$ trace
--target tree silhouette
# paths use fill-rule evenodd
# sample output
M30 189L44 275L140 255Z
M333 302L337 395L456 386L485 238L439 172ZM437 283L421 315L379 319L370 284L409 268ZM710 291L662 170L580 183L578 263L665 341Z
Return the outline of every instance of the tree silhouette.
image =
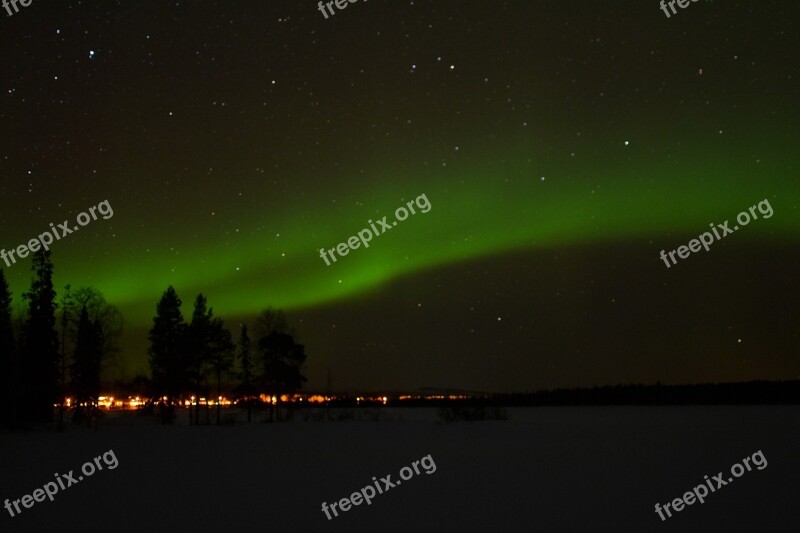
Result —
M291 394L297 391L307 379L301 373L301 368L306 359L303 345L296 344L293 337L288 334L274 331L259 340L259 349L261 354L262 372L262 384L274 395L278 397L283 394Z
M157 306L157 311L153 321L153 326L149 333L150 346L148 350L150 366L153 378L153 385L159 397L166 396L162 415L162 421L171 423L174 415L173 405L180 388L183 383L185 374L183 366L183 341L185 325L180 309L182 302L171 285L164 293Z
M187 380L189 388L194 394L197 400L197 404L194 409L195 424L199 424L199 416L200 410L199 397L204 396L209 397L206 385L206 368L211 358L211 322L214 310L207 309L207 299L200 293L196 298L191 322L186 329L185 350L184 358L187 371ZM192 420L192 410L190 406L190 425Z
M64 288L64 292L62 296L59 300L59 306L61 310L61 318L60 316L61 333L59 363L59 375L60 391L62 394L66 391L67 375L67 338L69 335L69 327L72 320L72 310L74 307L71 291L71 285L67 284Z
M222 319L218 318L214 318L211 323L210 350L211 362L216 376L217 386L217 419L216 423L220 425L220 399L222 395L222 379L230 370L233 364L235 347L230 331L225 328Z
M86 306L89 318L97 328L101 361L101 374L107 363L114 363L120 351L119 344L124 325L123 317L117 308L106 301L102 293L93 287L82 287L74 292L72 299L79 308Z
M21 395L24 402L22 410L24 419L34 422L52 422L54 404L57 400L58 388L58 335L55 329L55 294L52 281L53 266L50 260L51 251L39 250L32 255L32 269L35 274L30 291L22 296L28 303L28 319L23 330L23 348L20 379L22 388Z
M67 363L68 359L67 352L67 340L71 333L72 310L74 306L72 301L71 290L71 285L67 284L64 288L64 292L62 296L59 300L59 306L61 310L60 322L61 334L59 350L59 355L58 370L59 374L58 413L57 426L60 431L62 429L64 414L66 408L65 399L67 392Z
M252 396L253 392L251 383L252 377L251 342L248 334L248 329L246 325L242 325L239 344L239 358L242 371L241 376L242 381L240 387L241 392L244 396L247 408L248 418L248 422L252 422Z
M11 307L12 297L3 269L0 269L0 424L11 424L14 420L14 410L11 403L17 400L14 391L16 384L16 356Z
M76 404L74 418L77 423L86 420L91 421L91 414L87 418L87 413L91 413L93 404L97 401L100 390L100 379L102 352L102 342L99 324L90 319L86 304L83 304L79 318L76 337L74 358L70 369L72 390L76 398Z
M254 333L256 338L261 339L274 332L283 333L293 335L294 333L290 328L284 312L279 309L276 310L271 307L268 307L260 312L255 321Z

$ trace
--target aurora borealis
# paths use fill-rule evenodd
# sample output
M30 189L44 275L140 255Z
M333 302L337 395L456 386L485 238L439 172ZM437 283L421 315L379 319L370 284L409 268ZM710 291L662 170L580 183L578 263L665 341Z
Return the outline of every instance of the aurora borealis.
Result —
M323 387L328 368L341 388L410 388L429 385L480 390L508 390L637 382L683 382L796 378L800 373L797 357L797 245L800 238L796 37L789 29L797 8L786 0L763 8L744 2L702 2L668 20L654 3L554 2L387 2L373 0L323 21L313 3L192 4L148 2L53 6L40 2L3 21L3 51L0 245L7 249L108 198L115 217L94 223L52 247L57 286L93 285L120 308L128 324L123 355L127 374L146 370L146 334L158 297L169 284L179 290L186 314L199 291L231 328L268 306L285 308L308 349L310 387ZM667 271L657 256L767 197L776 213ZM424 192L433 205L343 260L326 268L317 250L333 246ZM17 302L29 283L28 263L6 269Z

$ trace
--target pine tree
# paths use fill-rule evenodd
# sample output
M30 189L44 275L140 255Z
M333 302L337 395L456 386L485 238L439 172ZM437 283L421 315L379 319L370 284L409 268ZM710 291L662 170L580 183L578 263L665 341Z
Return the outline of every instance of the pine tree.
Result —
M213 309L207 309L207 299L203 294L199 294L196 298L191 322L186 329L185 362L188 372L187 379L189 387L194 393L197 400L195 411L195 424L199 424L199 417L200 409L199 398L204 395L207 399L206 407L208 408L207 371L211 356L211 323L213 315ZM190 409L190 424L192 419L192 414Z
M182 302L171 285L164 293L157 306L157 313L153 320L153 326L149 333L150 346L148 352L154 388L159 397L166 396L162 421L167 422L172 422L174 412L172 406L177 396L185 378L184 358L182 356L185 325L180 309Z
M23 359L20 366L20 379L22 386L23 415L26 420L36 422L52 422L54 404L58 399L58 335L55 328L55 300L56 294L52 282L53 266L50 260L51 251L40 250L32 255L32 269L35 274L30 291L23 296L29 303L28 315L23 334Z

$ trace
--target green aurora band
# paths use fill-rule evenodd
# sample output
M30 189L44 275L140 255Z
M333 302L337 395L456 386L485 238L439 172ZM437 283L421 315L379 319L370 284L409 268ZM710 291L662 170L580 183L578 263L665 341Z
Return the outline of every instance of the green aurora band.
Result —
M184 228L202 221L152 221L146 232L134 228L137 214L125 206L123 198L108 197L116 212L112 219L94 221L90 227L103 234L103 224L114 223L115 239L106 240L103 247L126 242L124 247L97 250L97 242L73 234L53 247L57 289L70 282L73 286L94 285L133 322L150 322L155 302L167 286L174 285L187 304L199 292L206 294L219 316L245 316L269 306L291 309L314 307L365 294L398 277L426 269L517 250L563 246L652 240L653 268L662 266L657 254L662 248L673 249L708 229L709 223L735 219L737 214L767 197L774 210L773 218L752 223L733 238L738 245L756 241L795 242L800 234L800 217L796 216L800 187L793 173L797 162L785 160L788 150L762 149L759 164L747 154L734 157L702 153L692 154L692 165L653 168L653 162L624 161L634 147L617 148L619 164L605 160L601 169L592 167L592 158L550 172L543 181L529 163L493 165L462 161L426 178L396 180L391 187L383 180L357 201L333 203L327 198L313 198L264 213L238 213L236 223L215 235L212 229L228 215L217 213L200 239L197 231ZM424 193L433 207L428 213L412 215L404 222L329 266L319 257L319 247L332 248L386 214L391 223L396 208ZM28 287L27 263L11 279L16 294Z

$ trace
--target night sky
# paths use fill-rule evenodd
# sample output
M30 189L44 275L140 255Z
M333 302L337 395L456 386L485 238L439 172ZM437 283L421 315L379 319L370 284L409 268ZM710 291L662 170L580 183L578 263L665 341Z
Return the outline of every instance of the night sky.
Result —
M161 2L35 2L11 16L0 10L0 200L0 247L9 250L106 199L115 216L95 221L52 246L57 287L93 285L121 310L127 323L121 360L107 369L108 380L147 371L147 334L158 298L171 283L183 300L185 317L199 291L234 333L265 306L284 308L308 353L308 389L346 390L412 389L427 386L482 391L511 391L638 382L684 383L800 378L798 324L800 213L800 114L797 23L800 7L794 0L754 2L700 0L667 19L655 1L358 1L325 20L313 1ZM775 212L667 269L658 253L675 249L766 198ZM327 267L318 250L335 246L423 193L432 206ZM29 259L5 269L17 305L30 282Z

